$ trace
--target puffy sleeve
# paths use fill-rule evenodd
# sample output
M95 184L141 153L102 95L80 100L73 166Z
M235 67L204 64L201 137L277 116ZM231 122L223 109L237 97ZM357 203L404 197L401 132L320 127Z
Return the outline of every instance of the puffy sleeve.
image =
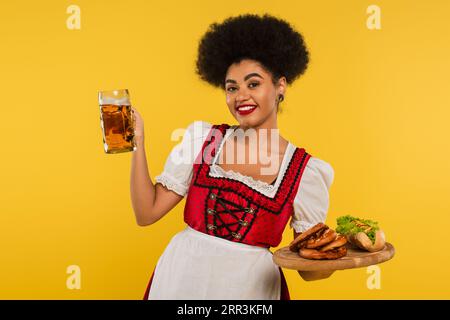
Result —
M320 222L325 222L329 206L329 190L334 178L334 171L330 164L320 159L311 156L304 170L300 184L293 204L294 210L290 223L290 227L295 229L298 233L303 232L316 224Z
M210 123L202 121L193 121L187 128L184 133L178 132L179 135L183 134L182 141L173 147L165 163L164 168L161 174L155 177L155 182L164 185L167 189L171 190L184 197L187 193L192 177L194 161L201 150L203 144L207 137L212 126ZM172 136L177 135L176 131Z

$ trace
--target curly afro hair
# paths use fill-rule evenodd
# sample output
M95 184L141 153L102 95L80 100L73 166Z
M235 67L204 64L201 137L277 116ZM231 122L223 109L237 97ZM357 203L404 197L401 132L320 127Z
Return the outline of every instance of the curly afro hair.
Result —
M274 85L281 76L285 76L288 84L292 84L306 70L309 60L309 53L301 34L294 30L288 22L267 14L260 16L253 14L247 14L225 19L221 24L213 23L200 41L198 49L198 55L196 63L196 73L205 81L216 87L225 88L225 77L229 66L244 59L251 59L260 63L265 70L271 73Z

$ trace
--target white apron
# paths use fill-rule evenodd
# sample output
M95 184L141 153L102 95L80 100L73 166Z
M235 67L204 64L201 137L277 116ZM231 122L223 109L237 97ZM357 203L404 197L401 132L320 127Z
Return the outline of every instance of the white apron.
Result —
M155 269L148 297L149 300L165 299L206 300L250 299L273 300L280 300L281 284L281 278L278 266L275 265L272 259L272 252L267 248L259 247L231 241L203 233L187 226L184 230L174 236L159 259Z

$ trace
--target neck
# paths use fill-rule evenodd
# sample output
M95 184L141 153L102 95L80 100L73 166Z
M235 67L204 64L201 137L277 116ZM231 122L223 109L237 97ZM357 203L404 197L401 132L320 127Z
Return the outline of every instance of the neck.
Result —
M244 125L240 125L235 129L241 129L245 134L249 130L254 130L258 145L260 143L270 151L272 148L272 139L275 144L275 149L279 150L279 146L288 143L279 133L276 114L273 114L262 123L256 126L251 127ZM247 145L248 143L246 138L243 142ZM264 142L262 141L260 142L260 137L266 141Z
M255 130L255 132L258 138L260 135L260 131L266 131L267 136L269 139L272 134L276 136L279 136L276 110L267 118L263 122L251 127L245 124L238 125L238 129L242 129L245 132L250 129Z
M258 133L260 129L264 129L269 131L269 129L278 129L277 118L276 109L274 112L261 123L251 127L245 124L242 125L242 124L237 127L245 131L249 129L253 129L254 130Z

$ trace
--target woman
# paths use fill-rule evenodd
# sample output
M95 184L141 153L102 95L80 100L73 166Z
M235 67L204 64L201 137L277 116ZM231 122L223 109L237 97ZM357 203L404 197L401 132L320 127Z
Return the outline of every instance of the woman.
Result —
M200 78L224 90L229 110L239 124L231 126L227 124L213 125L199 120L189 125L181 143L174 147L154 185L149 176L144 149L144 128L142 118L135 109L137 150L133 153L131 179L131 197L138 225L149 225L159 220L186 196L184 220L188 226L174 236L158 261L148 284L144 299L290 299L289 293L282 270L273 263L270 247L278 246L288 220L296 236L316 223L325 221L329 200L328 192L334 177L333 169L327 162L311 156L302 148L296 147L278 133L277 118L280 103L284 98L288 86L306 70L309 58L302 36L286 22L269 15L260 16L249 14L229 18L220 24L214 23L200 41L196 66ZM229 160L243 155L242 149L258 159L252 163L238 163ZM261 160L263 151L269 153L269 162ZM268 162L272 165L268 170L265 166Z

